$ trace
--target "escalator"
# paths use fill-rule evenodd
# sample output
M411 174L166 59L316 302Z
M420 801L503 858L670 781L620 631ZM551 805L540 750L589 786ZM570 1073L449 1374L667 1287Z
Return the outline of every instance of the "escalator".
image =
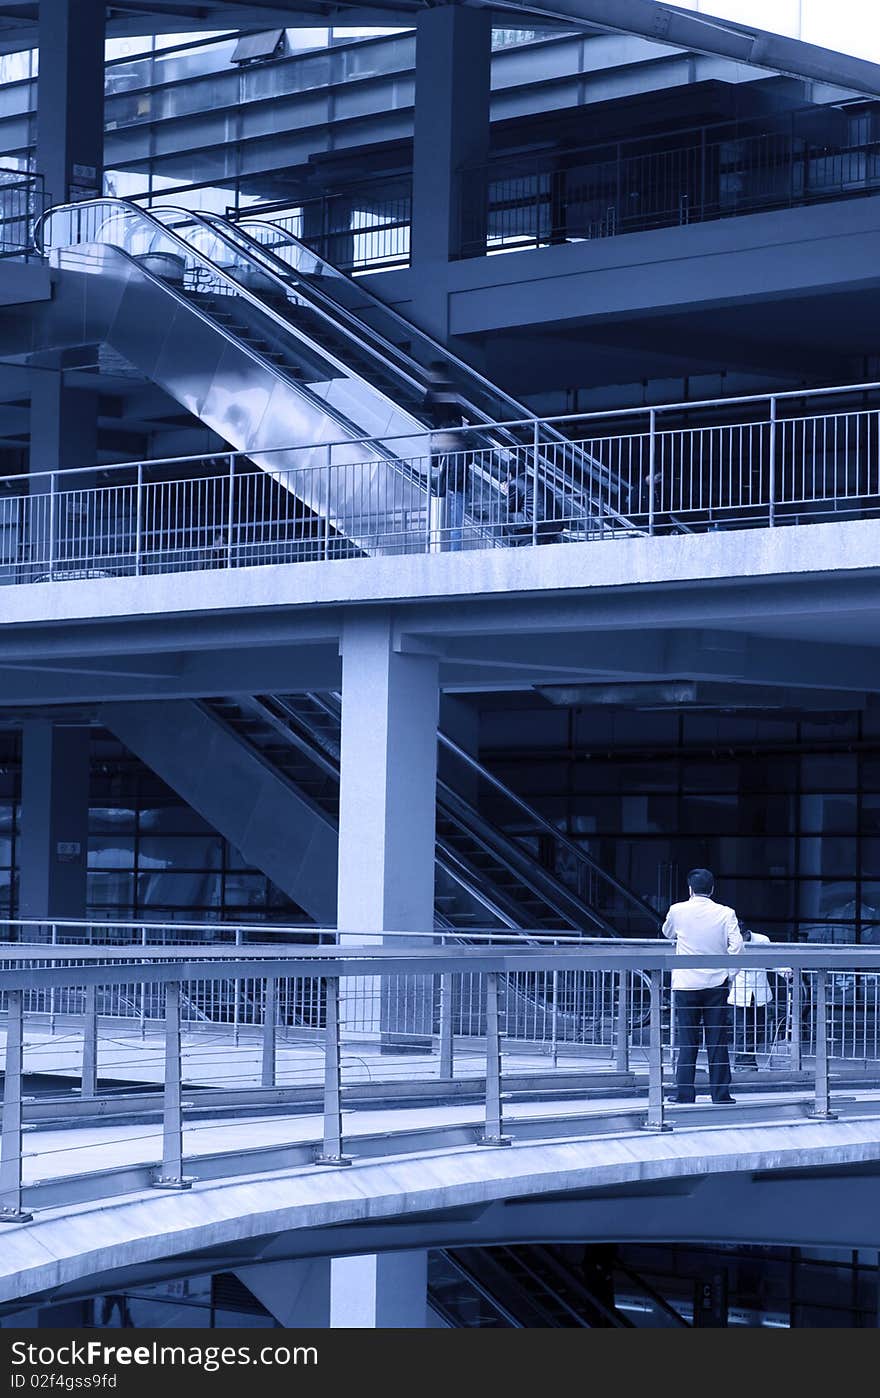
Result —
M29 348L103 342L194 414L300 504L299 524L306 535L318 524L325 533L324 555L421 551L432 534L438 487L427 433L443 424L432 396L432 364L452 382L468 428L460 461L466 480L459 546L509 544L504 486L508 476L528 469L554 518L574 538L636 531L623 512L622 492L605 465L544 427L538 445L534 416L287 235L251 219L239 227L218 218L171 208L143 209L124 200L104 199L51 209L37 228L38 245L61 272L57 292L44 314L42 343ZM519 420L519 426L498 427L498 418Z
M656 912L601 867L586 851L566 838L442 732L438 735L441 749L491 790L496 801L503 799L521 825L542 831L557 863L565 856L566 878L541 864L532 849L483 817L475 805L441 777L437 783L437 866L435 903L438 925L460 932L489 927L605 936L657 934L659 922ZM287 696L215 699L202 706L307 796L335 825L338 820L341 717L339 696L304 692Z
M583 1270L567 1256L565 1248L521 1244L516 1246L443 1250L429 1255L428 1287L429 1303L448 1325L457 1327L504 1328L633 1328L633 1321L614 1305L613 1293L600 1295Z

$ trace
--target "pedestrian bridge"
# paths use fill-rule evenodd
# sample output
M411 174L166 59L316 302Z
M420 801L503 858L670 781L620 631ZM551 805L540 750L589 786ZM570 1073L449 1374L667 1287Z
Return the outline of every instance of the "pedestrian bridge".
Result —
M662 1096L673 1044L666 975L670 951L657 943L539 942L353 946L121 946L88 944L81 924L76 944L30 942L3 945L6 1022L0 1304L4 1310L174 1277L285 1260L522 1241L686 1239L788 1245L879 1246L880 1228L873 1202L880 1173L880 1065L857 1034L841 1034L834 985L845 975L865 993L880 969L880 954L872 948L781 946L744 951L741 962L794 966L799 1008L756 1054L762 1071L735 1078L735 1106L667 1107Z

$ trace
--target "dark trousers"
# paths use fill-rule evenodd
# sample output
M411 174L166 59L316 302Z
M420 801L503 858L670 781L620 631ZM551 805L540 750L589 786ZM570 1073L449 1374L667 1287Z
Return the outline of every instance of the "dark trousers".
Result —
M697 1054L704 1033L708 1060L710 1088L713 1102L723 1099L730 1095L731 1073L728 1049L729 1009L727 1002L728 986L727 981L720 986L700 990L676 991L675 996L678 1037L678 1055L676 1077L677 1095L680 1100L693 1101L695 1096L695 1074Z

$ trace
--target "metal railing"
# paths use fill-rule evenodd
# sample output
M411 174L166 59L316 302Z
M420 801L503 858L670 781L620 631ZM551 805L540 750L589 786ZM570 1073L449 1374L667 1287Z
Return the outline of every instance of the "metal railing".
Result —
M228 205L224 216L234 222L265 219L304 243L326 261L347 272L408 266L409 262L412 215L412 179L409 175L392 190L387 180L364 182L347 187L344 192L331 192L311 199L255 204L240 208Z
M464 212L460 246L464 256L606 237L836 199L868 195L880 191L880 149L876 113L853 115L812 107L749 123L718 123L652 138L640 138L529 155L504 157L462 171L460 177L472 200L479 191L485 211L485 224L475 232L473 210ZM818 125L828 129L818 136L798 129Z
M0 478L0 582L14 583L115 575L133 575L350 558L370 554L414 554L875 517L880 511L880 383L817 390L567 416L511 425L531 427L532 445L504 447L507 476L500 480L498 448L467 448L469 428L444 430L442 449L433 435L425 432L423 454L401 458L402 472L376 475L373 460L333 462L334 444L327 444L325 465L296 467L297 455L313 462L313 446L279 448L277 468L255 469L243 453L124 463L97 471L86 468ZM578 454L592 463L591 473L564 492L546 483L556 457L568 473ZM331 520L304 502L318 499L343 501ZM409 484L416 476L432 482L431 491L415 502Z
M51 204L51 196L46 195L44 177L40 174L0 165L0 257L19 257L34 250L33 236L35 225Z
M640 1124L653 1132L672 1129L664 1099L664 1077L674 1050L674 1012L665 983L670 966L793 974L795 985L810 984L809 996L798 995L797 1031L789 1034L788 1090L802 1116L805 1056L812 1057L812 1116L833 1120L831 1090L837 1050L835 978L843 976L859 990L867 1017L876 1018L880 949L851 946L809 947L794 944L745 948L738 956L685 957L656 942L574 944L555 938L515 947L488 936L481 946L448 945L434 933L392 934L385 942L342 946L128 946L24 942L0 944L6 1036L0 1179L0 1220L24 1223L53 1173L53 1159L31 1150L24 1171L25 1072L36 1072L34 1037L25 1038L25 1015L43 1013L51 995L67 996L65 1014L78 1023L82 1107L98 1097L101 1060L100 1022L134 1004L162 1030L162 1152L149 1181L158 1188L187 1188L182 1085L193 1076L184 1059L185 1008L197 1002L222 1013L226 1025L230 1006L248 1006L260 1051L259 1087L253 1084L250 1104L260 1103L260 1091L278 1089L278 1025L291 1002L323 1011L314 1032L321 1059L300 1067L300 1080L323 1084L323 1131L310 1158L321 1164L346 1164L342 1103L352 1046L418 1044L444 1080L453 1078L465 1041L477 1058L483 1122L477 1139L486 1145L506 1145L511 1139L502 1092L504 1064L531 1044L516 987L529 980L531 1004L543 996L555 1028L540 1067L545 1095L552 1100L556 1074L568 1069L566 1025L609 1020L605 1044L610 1062L642 1099ZM81 1198L88 1145L77 1143L77 1198ZM228 1095L232 1066L228 1044L216 1079ZM116 1066L129 1081L143 1075L143 1056ZM877 1084L880 1059L864 1060L869 1089ZM630 1073L636 1051L645 1059L646 1077ZM618 1075L606 1088L618 1100L623 1083ZM412 1082L414 1059L407 1054L403 1081ZM631 1012L637 986L645 1013Z

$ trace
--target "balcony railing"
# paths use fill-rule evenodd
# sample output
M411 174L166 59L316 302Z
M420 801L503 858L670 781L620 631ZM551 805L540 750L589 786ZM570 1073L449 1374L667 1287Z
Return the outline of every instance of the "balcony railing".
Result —
M314 462L313 446L283 448L275 468L257 469L238 453L13 476L0 480L0 582L10 584L326 561L380 555L418 554L837 521L880 517L880 383L800 393L685 404L529 421L532 443L494 448L467 445L472 429L460 428L461 450L436 450L428 432L420 456L393 457L393 441L384 443L393 469L378 474L374 460L355 461L351 442L327 446L325 464L296 466L297 457ZM421 497L411 489L414 480L430 484ZM332 502L323 514L306 500Z
M461 236L461 255L467 256L600 238L880 192L880 142L875 129L876 115L854 121L835 110L827 114L816 108L777 119L773 130L725 125L706 126L681 133L675 138L639 139L569 150L560 149L531 156L500 158L461 173L470 197ZM847 123L848 134L815 137L799 134L798 126L809 120L827 125ZM472 205L479 196L486 211L484 226L475 228Z
M45 192L43 176L14 168L0 166L0 257L19 256L33 251L33 233L36 222L51 204L51 199Z
M753 1033L751 1012L733 1005L726 1038L772 1073L774 1101L751 1101L747 1118L753 1129L762 1112L791 1121L865 1112L858 1090L875 1090L880 1072L877 1020L880 949L855 946L762 945L731 956L677 957L665 941L590 942L584 939L487 936L469 947L431 933L387 934L353 945L132 945L126 929L74 924L7 923L1 949L6 1037L0 1168L0 1220L24 1224L34 1208L67 1202L64 1166L56 1179L57 1145L44 1157L35 1136L25 1157L22 1132L48 1105L24 1097L25 1074L57 1070L59 1052L81 1082L80 1103L61 1110L100 1117L103 1128L92 1145L101 1175L87 1186L89 1143L79 1141L73 1202L121 1189L104 1165L116 1115L134 1111L157 1114L157 1101L132 1094L132 1082L154 1080L149 1062L158 1066L164 1088L155 1164L145 1163L142 1184L187 1188L182 1082L209 1082L194 1103L201 1111L228 1108L232 1088L239 1108L259 1112L281 1089L323 1091L323 1132L301 1160L345 1164L343 1089L365 1081L365 1053L375 1044L370 1100L394 1099L394 1083L469 1078L483 1099L481 1143L498 1146L511 1140L502 1091L505 1073L537 1074L548 1100L593 1058L614 1075L604 1083L619 1130L667 1131L690 1120L663 1103L675 1061L675 998L667 983L671 966L760 974L783 986L762 1009L762 1029ZM126 1088L100 1089L100 1079L115 1054L115 1074L127 1080ZM379 1046L406 1050L404 1079L391 1059L377 1055ZM240 1164L222 1161L222 1174L254 1168L249 1150ZM204 1033L212 1034L222 1061L212 1067ZM202 1030L194 1059L183 1037ZM552 1136L559 1123L549 1116L543 1129ZM832 1100L840 1082L847 1083L847 1095ZM385 1149L418 1149L386 1141ZM622 1108L621 1088L634 1100Z

